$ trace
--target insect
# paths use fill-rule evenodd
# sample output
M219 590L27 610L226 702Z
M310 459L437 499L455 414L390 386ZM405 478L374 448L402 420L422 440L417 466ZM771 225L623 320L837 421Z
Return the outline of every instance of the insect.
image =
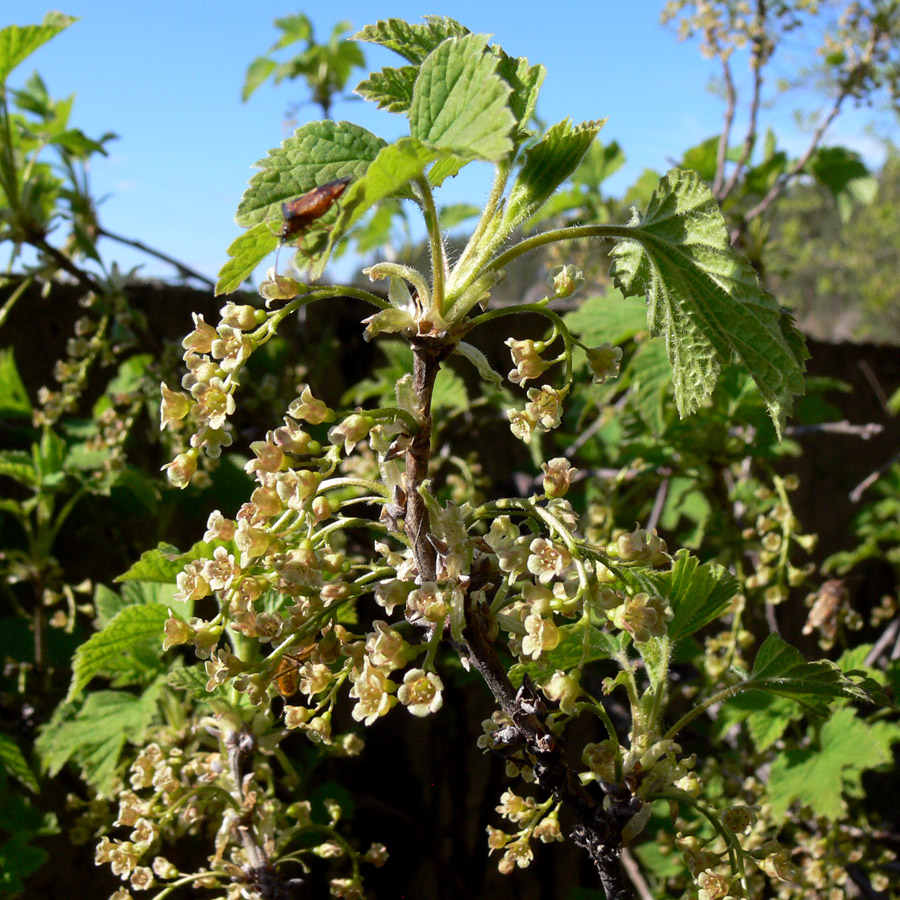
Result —
M312 189L298 198L281 204L284 218L280 237L282 242L286 242L307 228L315 221L324 215L339 198L352 179L348 176L324 184Z
M280 695L284 698L290 697L298 691L300 682L300 668L303 663L313 652L316 645L312 644L301 649L296 653L285 653L280 659L272 678L272 683Z

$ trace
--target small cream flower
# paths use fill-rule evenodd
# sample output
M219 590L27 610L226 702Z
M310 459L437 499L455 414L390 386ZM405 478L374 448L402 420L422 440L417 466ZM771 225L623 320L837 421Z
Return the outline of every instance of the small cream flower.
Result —
M398 689L398 699L409 711L413 715L421 718L437 711L441 708L443 701L442 696L443 684L440 678L434 673L427 673L421 669L412 669L405 674L403 683Z

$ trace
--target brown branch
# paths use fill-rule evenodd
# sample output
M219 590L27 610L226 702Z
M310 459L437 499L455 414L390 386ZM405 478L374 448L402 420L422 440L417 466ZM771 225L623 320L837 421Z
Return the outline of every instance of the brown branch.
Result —
M712 190L715 197L721 202L727 194L727 190L723 192L722 185L724 180L726 156L737 103L737 94L727 56L720 52L719 56L722 64L726 90L727 103L722 131L720 135L717 150L716 172ZM728 184L733 186L732 180Z
M137 240L124 237L111 232L105 228L101 227L97 230L100 235L123 244L131 246L172 265L182 277L190 277L200 281L211 288L215 288L215 282L176 259Z
M89 274L77 266L62 252L47 242L45 238L35 235L28 238L28 242L37 249L51 257L58 266L72 276L88 290L102 296L108 293L107 289Z
M764 24L767 13L765 0L757 0L756 17L756 26L757 32L754 38L751 65L753 72L753 89L749 115L749 121L740 156L728 181L720 192L714 192L720 203L731 193L749 160L755 145L763 79L762 70L768 59L767 43L764 34Z
M469 603L463 635L465 653L469 663L484 679L500 707L514 724L512 728L501 729L503 743L523 743L537 784L572 811L580 822L571 835L575 843L587 850L598 873L603 890L609 900L630 900L634 895L626 880L621 864L623 826L640 809L640 802L625 788L605 783L593 795L566 762L562 739L546 725L547 710L528 678L517 691L512 685L494 650L487 607Z
M406 454L406 491L405 530L412 543L413 551L420 577L424 581L434 581L437 575L436 568L437 556L435 548L429 540L430 524L428 512L425 502L418 489L427 478L431 452L431 433L432 429L431 406L434 383L442 361L453 349L443 344L430 342L424 339L413 343L413 386L417 401L420 430L412 439Z

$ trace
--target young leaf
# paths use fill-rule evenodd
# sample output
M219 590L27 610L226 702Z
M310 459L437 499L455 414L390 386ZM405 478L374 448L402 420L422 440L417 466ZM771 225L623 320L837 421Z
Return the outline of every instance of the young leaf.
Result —
M156 715L159 697L164 684L160 678L139 696L125 691L102 691L88 695L83 706L76 712L68 705L61 705L36 741L36 747L41 755L43 767L54 777L69 760L78 762L83 769L86 781L104 795L108 795L117 782L116 773L122 750L128 740L138 743Z
M167 607L161 604L146 604L124 607L103 630L95 634L79 647L73 659L73 674L66 701L70 702L79 695L94 676L105 670L122 654L154 639L160 640L168 613Z
M560 627L560 643L554 650L543 653L537 661L515 666L510 670L510 678L515 685L520 684L526 673L536 680L541 681L541 675L559 670L566 671L579 665L600 659L614 658L622 649L620 638L597 628L574 624Z
M190 666L181 666L170 671L167 676L167 684L174 689L184 692L195 699L206 699L211 695L207 690L207 685L209 681L209 677L206 672L205 667L202 663ZM217 686L216 690L220 690L222 686Z
M534 111L540 88L546 75L545 67L539 64L531 66L525 58L515 58L508 55L499 46L495 45L490 49L499 57L497 72L509 85L512 91L509 100L509 106L518 123L518 129L523 137Z
M30 417L33 409L25 387L17 369L12 348L2 348L0 352L0 418L19 418Z
M450 17L433 16L425 16L427 25L411 24L395 18L380 21L372 25L366 26L351 39L378 44L392 50L414 64L419 64L441 43L449 37L460 37L469 33L465 27Z
M331 246L369 209L380 201L400 193L412 196L408 188L409 182L422 175L429 164L443 155L441 151L431 148L412 138L402 138L394 143L383 147L369 167L365 175L349 187L342 200L340 214L330 236Z
M0 85L4 84L10 72L41 46L74 22L76 18L57 12L50 12L45 15L43 22L39 25L17 26L13 25L0 30Z
M412 104L413 89L418 72L418 68L414 66L405 66L400 68L386 67L372 74L356 86L355 92L364 99L377 104L378 108L394 113L406 113Z
M670 571L660 571L644 568L622 569L621 576L632 588L658 595L668 600L674 615L668 626L667 635L673 642L686 637L722 615L728 608L732 599L739 589L739 583L726 569L714 563L702 564L686 550L678 551Z
M237 290L250 277L256 266L278 247L279 238L267 223L261 222L233 241L227 251L231 258L220 270L215 290L216 296L231 293Z
M486 48L486 35L469 34L464 37L448 39L438 46L423 62L416 81L409 115L411 135L430 146L466 157L497 161L512 153L513 145L510 134L517 122L507 104L512 89L497 73L497 59Z
M526 151L524 163L512 188L504 214L503 232L506 233L530 217L563 182L574 172L606 120L585 122L573 129L570 120L566 119L550 128L542 139Z
M754 666L746 685L748 689L765 691L792 699L805 707L813 714L822 714L824 706L833 700L843 698L870 703L882 703L886 701L879 684L861 672L854 670L844 672L833 662L826 660L808 662L797 649L788 644L776 634L769 636L758 651Z
M39 788L37 779L24 756L21 749L9 735L0 734L0 769L6 771L33 792L37 792Z
M24 451L7 450L0 452L0 476L8 477L27 487L34 487L38 481L36 467L32 455Z
M859 791L863 771L893 762L892 745L900 740L900 726L886 722L867 723L859 719L852 708L846 707L839 710L821 727L820 747L805 749L790 749L778 756L772 764L769 775L769 800L773 817L777 820L783 819L794 800L810 807L814 815L838 821L845 815L847 808L843 796L850 788Z
M725 223L714 197L696 173L673 169L659 183L644 215L636 215L625 231L630 232L612 251L612 272L616 283L627 297L645 292L648 302L648 322L653 333L664 335L673 372L676 402L682 417L694 412L713 390L721 363L739 359L755 381L767 404L779 437L795 395L804 392L803 363L809 355L785 335L789 328L773 298L762 290L750 264L731 249Z
M163 542L156 547L143 553L138 561L125 572L116 578L116 582L136 581L165 583L175 585L177 576L183 569L188 557L197 558L203 549L208 550L204 558L212 556L212 548L209 544L195 545L186 555L173 545ZM197 556L190 555L197 550Z
M475 368L482 379L492 384L497 390L501 390L503 386L502 377L491 367L487 358L481 350L466 342L460 341L456 346L454 352L468 360Z
M309 123L299 128L277 148L270 151L266 158L255 164L261 171L252 177L239 205L235 220L238 225L248 228L265 222L271 206L291 200L319 186L346 176L356 179L362 176L385 142L367 130L352 123L326 120Z

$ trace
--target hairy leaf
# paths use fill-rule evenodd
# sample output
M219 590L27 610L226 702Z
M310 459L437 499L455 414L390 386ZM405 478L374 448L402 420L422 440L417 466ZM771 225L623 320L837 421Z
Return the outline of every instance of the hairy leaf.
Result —
M406 113L412 105L413 89L418 72L417 66L405 66L400 68L386 67L372 74L356 86L355 92L366 100L376 103L379 108L394 113Z
M653 333L664 335L673 372L676 403L682 417L695 411L713 390L722 363L740 359L764 397L780 437L795 395L804 392L803 364L808 354L800 349L792 328L771 296L763 291L750 264L731 249L725 222L713 196L696 173L673 169L659 182L645 214L635 216L627 228L630 233L612 250L612 273L619 288L628 296L645 293L648 301L648 322Z
M169 615L167 607L157 603L124 607L103 630L95 634L79 647L73 660L73 675L66 701L70 702L78 696L95 675L107 670L114 664L119 656L149 641L155 640L160 641L163 634L163 627Z
M185 693L195 699L203 699L211 696L207 689L207 685L209 681L209 677L206 673L205 667L202 663L190 666L182 666L172 669L168 674L166 679L169 686ZM220 690L221 686L217 686L216 690Z
M331 246L369 209L380 201L401 193L411 196L408 187L410 181L422 175L429 164L443 155L441 151L431 148L412 138L402 138L394 143L383 147L369 167L365 175L350 186L344 196L340 214L330 236Z
M575 170L605 121L590 121L573 128L570 121L566 119L550 128L542 139L526 151L524 163L511 190L504 214L504 231L508 231L528 219Z
M527 59L511 57L495 44L491 49L499 57L498 73L509 85L512 91L509 100L509 106L517 121L520 134L524 134L535 109L540 88L546 75L545 67L539 64L532 66Z
M258 264L276 249L280 239L267 223L261 222L234 240L227 250L230 259L220 270L215 290L217 296L234 292L249 278Z
M464 37L448 39L437 47L422 64L415 85L410 113L410 135L431 146L466 157L497 161L508 155L514 149L510 134L517 122L507 104L512 89L497 73L497 59L486 48L484 35L469 34Z
M138 560L125 572L116 578L116 582L139 581L175 584L177 575L184 567L187 554L183 554L178 548L173 545L163 542L153 549L145 551ZM210 548L209 556L213 555L209 544L204 544L204 548ZM195 544L195 549L199 549Z
M256 164L261 171L252 177L239 205L235 220L238 225L249 228L265 221L270 212L277 217L276 225L281 223L281 212L278 205L304 194L316 187L346 176L356 179L363 175L371 162L385 145L384 141L365 129L352 123L326 120L309 123L297 129L295 133Z
M451 18L431 15L424 17L427 24L412 24L400 19L393 18L380 21L372 25L366 26L356 34L351 39L377 44L392 50L414 64L419 64L442 42L449 37L460 37L469 33L463 25Z

